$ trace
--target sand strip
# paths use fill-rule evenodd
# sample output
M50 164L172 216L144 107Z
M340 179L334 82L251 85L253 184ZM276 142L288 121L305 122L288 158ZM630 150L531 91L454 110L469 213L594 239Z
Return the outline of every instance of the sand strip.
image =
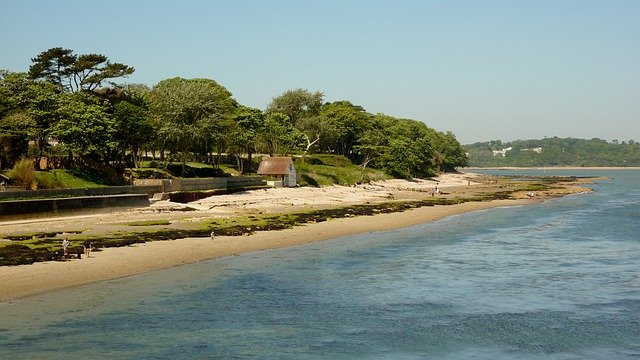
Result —
M437 220L446 217L467 212L497 207L531 204L533 200L500 200L488 202L474 202L445 206L425 207L404 212L338 219L300 226L285 230L261 232L249 236L237 237L219 237L212 241L208 238L191 238L168 241L156 241L127 247L109 248L93 253L91 258L58 262L49 262L7 267L0 267L0 301L4 302L13 299L64 288L124 277L210 259L264 250L287 247L338 238L344 236L384 230L397 229Z

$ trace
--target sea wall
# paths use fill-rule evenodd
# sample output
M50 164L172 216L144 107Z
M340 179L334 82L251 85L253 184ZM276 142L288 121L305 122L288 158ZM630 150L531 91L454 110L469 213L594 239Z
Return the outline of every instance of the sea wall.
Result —
M195 191L205 190L226 189L233 189L245 187L266 186L266 182L260 177L249 177L241 176L239 177L211 178L192 178L160 179L152 179L136 180L134 184L142 186L158 187L162 190L157 192Z
M0 202L7 199L53 198L68 197L99 196L127 194L147 194L151 196L156 193L160 193L178 191L190 191L220 189L232 189L244 187L248 187L261 186L266 184L262 178L258 177L243 177L213 178L162 179L152 179L136 180L132 186L120 186L85 188L60 189L24 190L13 190L0 192Z
M158 192L162 192L162 187L160 186L146 185L148 186L118 186L106 187L84 188L60 189L23 190L15 190L0 192L0 201L7 199L49 198L72 197L95 196L120 195L123 194L146 194L151 195Z
M155 194L178 193L184 194L191 191L216 190L232 190L267 185L261 177L229 177L227 178L205 178L142 180L131 186L100 187L96 188L28 190L8 191L0 192L0 219L5 220L12 218L23 217L27 214L34 214L34 216L49 216L63 213L76 212L98 211L97 209L106 209L150 206L149 198Z
M61 198L43 199L36 199L5 201L0 202L0 217L4 220L9 220L14 217L22 217L26 214L36 214L52 216L74 212L81 212L94 211L98 209L126 208L133 207L144 207L149 206L149 198L147 194L118 194L120 195L90 196Z

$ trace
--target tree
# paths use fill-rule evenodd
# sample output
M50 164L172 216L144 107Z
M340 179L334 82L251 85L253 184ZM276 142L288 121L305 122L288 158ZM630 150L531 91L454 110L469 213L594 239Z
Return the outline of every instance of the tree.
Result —
M435 143L436 149L440 155L439 160L439 165L441 170L447 172L455 171L455 167L464 167L468 165L468 159L466 153L452 132L448 132L444 133L438 132L435 137Z
M54 84L60 92L71 91L69 92L92 91L100 87L102 83L108 80L127 76L133 73L135 69L124 64L120 63L111 63L105 55L97 54L74 55L72 50L57 47L46 50L30 60L34 63L30 66L29 75L32 79L38 79L45 80Z
M151 142L154 137L154 130L151 122L148 117L144 108L128 101L122 101L115 105L114 115L115 125L115 134L114 138L118 144L118 148L124 151L129 150L133 164L137 167L138 154L141 148Z
M278 112L287 115L292 124L302 133L306 141L306 145L304 153L306 155L311 147L319 142L323 133L329 129L328 123L324 122L322 118L318 117L321 108L323 104L323 94L318 91L314 93L299 88L294 90L287 90L281 95L273 99L267 109L267 113Z
M29 136L35 126L33 120L23 112L14 112L0 120L0 168L11 166L27 154Z
M361 157L361 167L362 165L361 181L364 177L366 168L369 164L379 158L388 149L386 145L386 139L381 129L372 127L370 129L365 131L363 135L358 140L358 145L354 145L354 149Z
M238 155L239 162L238 166L241 173L245 171L245 167L242 158L242 154L246 152L249 165L252 163L252 155L256 150L259 133L264 129L265 123L265 116L261 110L240 105L236 109L233 119L236 125L235 130L229 134L231 147Z
M35 124L30 116L27 114L26 103L29 99L25 94L30 84L30 80L27 77L26 73L18 73L6 71L0 71L0 168L12 166L21 158L27 155L28 147L28 142L34 132Z
M313 93L303 89L300 88L292 90L288 90L279 96L273 99L267 108L267 113L276 112L282 113L288 116L291 122L294 124L300 119L318 115L323 104L323 93L317 91Z
M340 101L326 104L322 108L320 114L327 126L323 136L323 140L320 146L322 150L341 155L353 158L354 152L354 146L356 145L361 134L369 129L372 119L372 115L366 113L362 107L354 105L348 101Z
M276 156L289 155L294 151L304 148L305 135L293 126L289 118L286 114L275 112L270 112L265 115L265 124L259 134L258 140L262 145L262 149L271 156Z
M224 135L233 125L231 118L235 108L235 102L231 97L231 93L213 80L207 79L185 79L178 77L161 81L155 86L148 95L149 106L158 131L157 135L164 148L180 156L184 165L189 153L201 151L211 151L224 145Z
M38 152L36 156L36 164L39 164L40 160L47 150L49 136L53 127L57 124L60 115L59 108L60 94L57 93L55 85L47 82L34 82L28 85L27 89L23 94L23 102L26 109L26 113L33 121L35 126L32 129L31 137L35 140L38 148Z
M70 79L72 72L73 65L76 60L76 56L72 54L72 50L56 47L43 52L31 59L33 63L30 67L29 72L29 76L33 79L40 79L45 80L57 86L59 92L63 92L71 86Z
M114 146L113 139L116 131L113 117L108 113L105 105L100 102L98 98L89 94L77 93L62 95L57 112L59 120L51 129L51 135L57 138L70 152L74 152L83 157L90 155L95 158L105 159L108 152Z
M439 171L438 164L439 154L433 146L435 131L429 128L423 123L415 120L405 119L396 119L392 117L383 115L378 117L381 125L384 130L388 145L385 152L380 157L380 166L391 175L403 178L432 176Z

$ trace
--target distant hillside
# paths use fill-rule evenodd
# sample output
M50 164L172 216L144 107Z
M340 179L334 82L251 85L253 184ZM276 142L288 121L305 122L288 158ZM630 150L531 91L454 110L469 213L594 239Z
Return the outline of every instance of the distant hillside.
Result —
M617 141L609 142L597 138L589 140L583 139L553 137L537 140L517 140L503 143L499 140L481 142L462 146L468 154L469 166L476 167L500 167L504 166L527 167L552 166L602 167L607 166L614 167L640 166L640 143L633 140L619 142Z

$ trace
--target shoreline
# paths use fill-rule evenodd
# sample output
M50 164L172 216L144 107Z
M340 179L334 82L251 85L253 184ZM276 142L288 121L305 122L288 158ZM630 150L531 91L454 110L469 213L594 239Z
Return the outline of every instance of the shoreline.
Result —
M401 212L334 219L328 221L298 226L282 230L258 232L248 236L220 236L213 241L209 238L191 238L163 241L155 241L124 247L108 248L92 253L92 258L59 262L44 262L25 265L0 267L0 276L3 280L0 303L9 302L22 298L82 285L132 276L202 261L254 252L297 246L354 235L389 230L395 230L436 221L452 216L470 212L501 207L528 205L542 202L534 199L515 199L513 200L495 200L487 202L466 202L461 204L424 207Z
M455 215L493 208L537 204L551 198L591 191L582 185L596 181L600 178L576 179L565 182L561 179L549 188L538 188L535 182L514 182L503 178L469 173L441 175L434 179L391 180L352 187L336 186L317 188L282 188L255 190L229 195L219 195L185 204L160 201L148 208L83 216L63 217L0 223L4 236L40 233L43 229L60 235L54 235L55 247L64 237L79 245L85 238L131 233L143 236L162 230L198 229L197 234L207 234L222 222L232 224L244 218L280 216L297 212L349 209L358 205L414 202L429 199L475 199L447 205L431 205L389 212L354 214L348 212L340 217L331 217L315 222L302 222L283 230L248 231L243 235L233 232L224 237L222 232L213 241L208 237L185 236L171 240L156 239L133 245L116 247L103 247L89 258L39 262L27 265L0 266L0 304L25 297L71 287L126 277L212 259L274 249L297 246L359 234L399 229L435 221ZM132 226L140 223L150 225L142 229ZM501 198L506 193L511 194L506 198ZM182 211L187 206L191 211Z

